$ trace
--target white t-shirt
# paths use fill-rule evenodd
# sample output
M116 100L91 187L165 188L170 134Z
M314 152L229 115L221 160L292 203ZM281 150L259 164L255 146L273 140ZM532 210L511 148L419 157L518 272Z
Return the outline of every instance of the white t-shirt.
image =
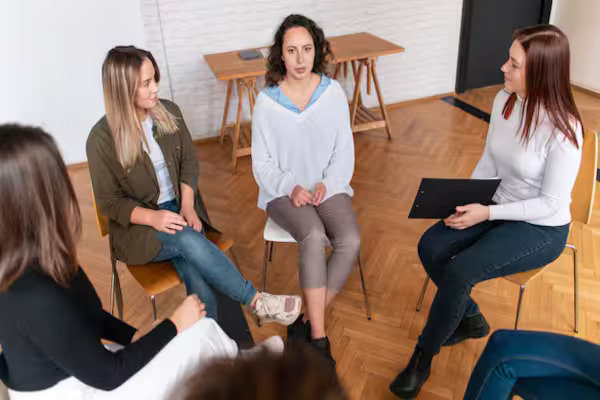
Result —
M157 204L160 204L175 199L175 194L171 178L169 174L165 159L161 149L154 137L153 132L154 123L150 117L142 122L143 129L148 146L144 143L144 150L149 156L153 164L157 176L157 180L159 184L160 193Z

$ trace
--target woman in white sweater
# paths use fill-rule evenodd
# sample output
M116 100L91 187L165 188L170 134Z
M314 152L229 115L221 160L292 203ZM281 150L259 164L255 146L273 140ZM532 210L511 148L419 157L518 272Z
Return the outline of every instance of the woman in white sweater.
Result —
M340 85L325 75L328 60L333 55L322 31L312 20L300 15L290 15L283 22L275 34L274 43L270 50L266 80L267 87L259 95L254 108L252 150L253 173L259 188L259 205L279 225L288 231L298 241L300 282L305 300L305 315L301 315L295 323L288 328L288 338L306 341L333 363L328 339L325 332L324 321L325 309L342 287L353 267L359 252L360 241L359 229L351 202L352 191L350 184L354 167L354 151L347 99ZM335 250L325 261L325 250L330 241Z
M507 62L502 67L506 87L495 97L484 153L473 174L473 178L483 179L499 177L501 182L493 199L494 205L469 204L458 208L454 214L432 226L421 238L418 248L419 255L426 272L438 287L428 318L409 364L391 384L390 390L402 398L414 398L428 377L432 358L444 346L456 344L466 339L485 337L491 329L470 295L473 286L482 281L542 267L556 259L565 247L570 225L570 196L579 168L583 138L581 120L570 90L569 75L569 46L567 38L558 28L550 25L539 25L515 31Z

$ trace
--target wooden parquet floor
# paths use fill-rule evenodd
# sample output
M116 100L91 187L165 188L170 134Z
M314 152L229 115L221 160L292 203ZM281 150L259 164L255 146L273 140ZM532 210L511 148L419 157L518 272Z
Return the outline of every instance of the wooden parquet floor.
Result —
M415 308L425 275L416 252L417 241L432 221L408 220L407 215L422 177L468 177L478 160L483 147L487 123L441 101L435 101L390 109L394 141L388 142L383 131L366 132L355 135L356 166L352 185L356 193L353 201L361 228L362 253L373 316L372 321L366 321L358 270L351 275L345 287L328 312L327 327L338 372L353 399L395 399L388 389L389 383L408 361L427 316L436 289L431 284L420 313ZM223 145L212 143L197 146L200 165L200 185L213 223L235 239L235 250L245 277L260 285L264 244L262 234L266 216L256 206L258 190L252 176L250 158L242 158L234 175L231 171L231 142ZM570 256L563 256L540 277L529 284L524 298L521 328L573 334L573 280ZM580 251L580 337L600 344L600 202L596 201L592 226L574 231L575 243ZM80 247L81 263L93 282L105 305L109 307L110 265L107 244L100 236L96 227L91 195L91 186L87 167L71 170L83 216L83 236ZM461 399L471 372L487 340L473 340L442 350L433 363L432 374L418 398L424 400ZM473 292L493 329L512 328L517 304L518 286L497 278L477 285ZM297 256L296 245L280 244L275 247L273 264L268 277L268 291L275 293L297 293L299 289L296 270ZM124 266L120 265L125 305L125 321L147 330L151 323L151 304ZM577 100L586 125L600 130L600 99L577 92ZM474 90L459 97L464 100L489 112L497 87ZM159 317L167 317L184 297L184 287L179 287L157 299ZM260 328L248 317L252 334L257 341L276 334L285 336L285 328L270 323Z

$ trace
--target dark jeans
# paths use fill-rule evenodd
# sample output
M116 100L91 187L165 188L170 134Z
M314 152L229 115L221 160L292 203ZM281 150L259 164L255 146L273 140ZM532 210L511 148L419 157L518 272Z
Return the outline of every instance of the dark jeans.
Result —
M426 324L418 341L419 345L426 353L437 354L441 346L457 327L463 316L478 313L478 306L470 296L473 286L479 282L541 267L555 260L564 249L569 232L569 224L555 227L535 225L519 221L486 221L464 230L456 230L445 226L444 222L440 221L427 230L420 240L418 247L419 256L428 275L438 288Z
M214 244L207 239L203 232L198 232L187 226L183 230L173 234L162 232L157 233L162 246L158 254L153 261L172 260L177 271L185 283L188 294L196 293L206 307L207 316L217 320L217 303L211 287L215 288L229 297L245 305L249 304L257 293L253 284L243 278L239 271L226 255ZM160 209L179 213L179 209L175 200L158 205Z
M507 400L516 394L526 399L561 400L568 399L577 400L600 399L600 346L573 337L549 333L541 332L499 330L492 335L471 376L464 398L466 400Z

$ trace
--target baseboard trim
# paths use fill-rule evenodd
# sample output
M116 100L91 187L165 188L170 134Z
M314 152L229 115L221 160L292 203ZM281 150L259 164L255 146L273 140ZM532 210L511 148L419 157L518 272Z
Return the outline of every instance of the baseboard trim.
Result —
M445 93L409 100L403 101L386 105L386 109L392 109L410 106L418 104L425 103L441 99L448 96L456 96L456 92L449 92ZM379 107L374 107L371 109L375 111L379 110Z
M577 90L594 97L599 98L600 98L600 93L597 92L580 86L572 83L572 85L571 83L572 88L577 89Z

